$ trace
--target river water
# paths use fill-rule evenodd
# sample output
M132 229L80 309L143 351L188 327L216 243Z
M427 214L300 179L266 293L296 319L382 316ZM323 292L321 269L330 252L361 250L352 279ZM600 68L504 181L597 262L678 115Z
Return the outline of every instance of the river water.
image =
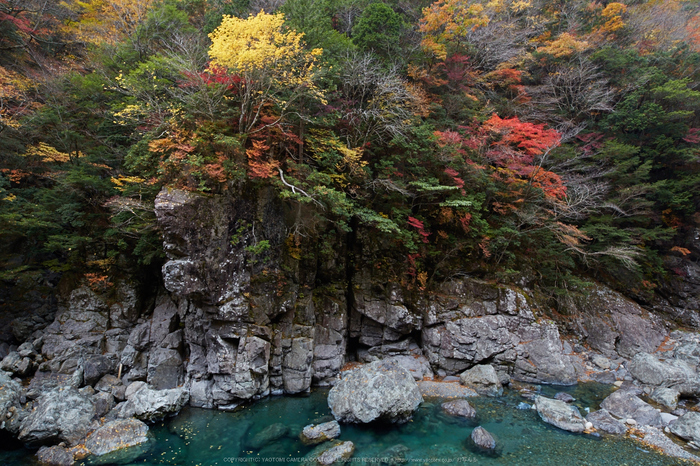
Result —
M379 465L397 464L418 465L469 464L488 465L607 465L681 465L679 460L662 455L630 439L568 433L544 423L533 409L520 409L526 401L515 391L507 391L502 398L481 397L468 399L478 412L476 423L458 420L442 414L439 404L444 400L428 399L421 405L411 422L400 426L386 425L366 427L342 425L340 440L349 440L355 443L354 464ZM169 465L302 464L303 458L314 448L304 446L297 438L304 425L333 420L326 402L327 390L318 389L305 396L268 398L234 412L186 408L176 417L151 427L155 439L149 451L135 458L123 458L119 464L147 465ZM585 407L594 410L610 390L609 386L594 384L581 384L574 387L542 387L542 395L553 396L556 391L567 391L577 399L575 403L585 416ZM487 456L471 450L466 441L473 428L480 424L497 438L499 447L497 456ZM0 451L0 464L12 466L33 464L31 451ZM259 434L265 429L276 431L267 444Z

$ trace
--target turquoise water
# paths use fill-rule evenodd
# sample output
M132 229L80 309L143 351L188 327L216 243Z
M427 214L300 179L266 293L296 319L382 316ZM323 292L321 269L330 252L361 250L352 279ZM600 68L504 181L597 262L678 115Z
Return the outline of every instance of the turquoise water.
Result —
M631 440L626 439L573 434L562 431L542 422L534 410L515 408L524 400L518 392L510 391L500 398L473 398L469 400L478 412L477 422L467 422L448 417L441 412L439 400L428 400L421 405L412 422L399 426L386 425L369 427L341 425L341 440L350 440L355 443L354 463L372 465L391 464L378 459L391 457L393 452L400 452L404 459L402 464L415 465L469 464L490 465L667 465L683 464L678 460L661 455ZM124 464L143 465L222 465L258 463L263 464L301 464L300 459L314 448L302 445L297 436L304 425L332 420L326 401L327 390L317 390L306 396L272 398L254 404L233 413L187 408L177 417L152 427L151 431L157 441L145 456ZM499 455L492 458L470 450L466 441L475 425L481 425L495 436L499 444ZM576 404L583 410L587 407L594 410L610 390L606 385L586 384L564 389L577 398ZM31 460L25 452L0 453L0 464L22 465L31 464ZM271 442L265 444L258 434L277 423ZM552 397L558 388L544 386L542 394Z

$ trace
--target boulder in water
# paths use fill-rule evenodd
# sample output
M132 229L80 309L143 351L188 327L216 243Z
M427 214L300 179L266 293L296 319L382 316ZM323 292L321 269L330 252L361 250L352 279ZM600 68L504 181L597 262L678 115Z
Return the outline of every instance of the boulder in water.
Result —
M331 421L316 425L307 425L303 430L300 436L301 441L306 445L314 445L340 436L340 427L337 421Z
M360 367L345 373L343 377L330 391L328 397L328 404L337 421L351 423L367 423L375 421L382 421L396 423L408 421L423 400L418 387L412 375L395 361L391 360L380 360Z
M459 417L467 419L474 419L477 414L474 408L465 400L455 400L446 402L441 405L443 411L447 414L451 416Z
M535 400L535 407L542 420L559 428L565 430L572 432L579 433L584 431L586 422L581 415L577 408L559 400L556 400L541 396L538 396Z
M496 442L494 438L487 430L480 426L478 426L471 432L470 439L474 446L475 446L480 450L488 452L495 452L496 448Z

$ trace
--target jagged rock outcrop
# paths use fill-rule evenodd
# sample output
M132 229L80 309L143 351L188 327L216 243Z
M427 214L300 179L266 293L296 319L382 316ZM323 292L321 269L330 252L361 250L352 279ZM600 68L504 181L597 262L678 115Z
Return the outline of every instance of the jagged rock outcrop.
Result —
M374 421L382 421L396 423L408 421L423 400L417 385L410 373L393 360L377 361L344 373L342 378L330 391L328 397L328 404L337 421L350 423L368 423Z
M156 200L156 214L164 232L166 253L169 259L163 268L165 286L179 302L179 311L184 327L183 341L190 359L185 374L191 389L191 404L204 407L222 406L271 393L299 393L308 390L312 382L323 384L337 375L345 361L347 317L344 290L316 293L307 285L314 280L315 266L303 271L297 261L279 257L285 240L284 207L269 191L262 192L257 200L250 196L203 196L176 190L163 190ZM258 252L251 252L264 241L267 248ZM282 272L282 261L286 261L285 266L289 273Z

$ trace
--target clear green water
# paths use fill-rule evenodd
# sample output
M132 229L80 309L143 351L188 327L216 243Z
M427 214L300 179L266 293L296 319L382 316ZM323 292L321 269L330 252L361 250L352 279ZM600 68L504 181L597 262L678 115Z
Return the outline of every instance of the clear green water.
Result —
M429 400L423 403L415 415L413 421L401 426L378 426L370 427L342 426L341 440L352 440L355 444L354 464L379 465L377 458L386 457L385 450L403 444L408 465L478 464L485 465L666 465L684 464L678 460L661 455L631 440L619 438L601 438L567 433L543 423L534 410L520 410L515 407L524 400L517 392L509 392L499 399L473 398L469 400L478 413L477 423L459 421L442 414L439 400ZM304 425L332 420L326 401L327 390L317 390L304 397L278 397L259 402L234 413L188 408L177 417L151 428L156 440L151 451L134 461L125 464L150 465L300 464L299 460L313 448L301 445L297 437ZM604 385L586 384L568 388L543 387L543 394L552 397L557 390L566 390L577 398L576 405L594 410L610 390ZM476 425L481 425L495 436L500 446L500 456L489 457L470 451L465 441ZM275 423L282 423L288 428L289 434L257 449L250 446L256 434ZM0 464L15 465L33 464L28 452L0 452Z

